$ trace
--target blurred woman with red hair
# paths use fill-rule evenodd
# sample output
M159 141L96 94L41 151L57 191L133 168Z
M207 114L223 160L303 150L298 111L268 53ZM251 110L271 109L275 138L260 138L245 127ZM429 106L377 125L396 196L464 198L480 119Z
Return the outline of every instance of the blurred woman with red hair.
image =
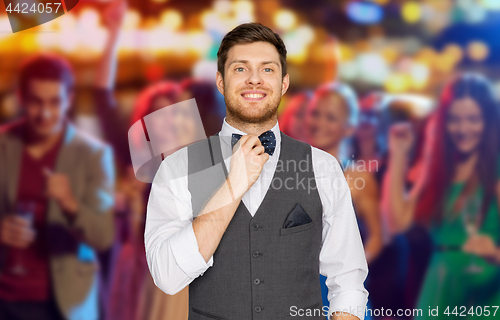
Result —
M308 143L336 157L343 169L350 189L353 203L358 221L360 232L364 245L366 258L369 265L373 262L382 249L381 221L378 209L378 187L373 175L364 168L359 167L353 162L351 157L350 140L358 123L359 108L356 94L348 85L341 83L327 83L316 89L306 109L305 126L306 139ZM327 290L325 284L325 277L321 275L320 280L322 287L325 306L327 302L326 296Z
M357 217L364 223L360 224L362 238L365 237L365 252L369 263L377 256L382 247L381 227L378 209L378 187L374 177L365 167L357 166L350 157L351 150L350 142L359 121L359 108L356 94L348 85L340 83L329 83L321 86L315 91L306 111L306 134L307 140L311 145L321 149L335 156L343 167L352 195Z
M159 296L166 295L154 286L150 277L145 257L143 234L144 230L146 201L149 193L150 184L139 181L134 173L133 167L129 164L124 167L124 172L118 184L121 207L117 208L123 218L121 226L122 230L121 247L112 268L110 278L110 288L107 309L107 319L127 319L131 320L144 319L167 319L167 317L149 317L154 311L153 304ZM152 85L141 92L136 100L130 122L127 127L131 126L153 112L158 111L177 102L179 97L180 89L178 85L172 82L165 81ZM137 135L129 136L131 148L141 150L148 147L143 145L144 140L143 136ZM144 168L153 170L139 170L143 176L154 173L154 166L169 154L163 153L157 156L158 162L151 158L149 169L146 163ZM147 128L149 135L165 136L159 132L165 132L168 128L159 123ZM116 135L115 139L127 139L123 131L121 135ZM183 295L187 297L187 291L173 299L185 299ZM162 301L165 306L170 305L167 301Z
M451 315L462 314L472 318L471 311L476 317L489 312L483 306L499 305L500 297L500 215L499 211L500 191L499 153L500 149L500 119L498 103L488 80L478 74L464 74L455 78L444 89L437 112L431 121L426 134L425 173L415 185L408 196L404 194L404 180L408 158L414 139L411 129L407 123L392 126L389 141L390 159L389 173L385 182L389 193L388 223L393 232L404 232L414 223L424 224L430 231L435 246L417 306L423 310L423 318L447 318L446 310ZM429 310L438 307L438 315L429 316ZM477 310L477 305L485 310Z
M163 81L151 84L139 93L130 116L123 116L114 95L118 40L120 33L120 27L125 8L125 0L114 0L109 4L104 21L109 31L109 37L99 65L94 90L94 96L105 137L113 145L120 171L117 196L117 220L122 232L116 244L116 257L109 272L110 283L108 297L104 302L107 310L105 319L135 320L188 319L188 287L175 295L168 295L156 287L148 269L144 248L144 227L147 201L151 185L144 182L151 182L156 170L163 159L184 145L216 133L222 122L222 117L218 111L217 90L214 84L200 79L187 79L181 82ZM149 160L139 167L134 167L134 154L145 151ZM183 103L190 99L197 102ZM136 130L129 130L137 123Z
M280 114L279 118L279 122L280 130L287 135L293 138L301 141L305 141L305 116L307 104L309 103L312 94L308 91L304 91L294 95L287 103L285 110Z

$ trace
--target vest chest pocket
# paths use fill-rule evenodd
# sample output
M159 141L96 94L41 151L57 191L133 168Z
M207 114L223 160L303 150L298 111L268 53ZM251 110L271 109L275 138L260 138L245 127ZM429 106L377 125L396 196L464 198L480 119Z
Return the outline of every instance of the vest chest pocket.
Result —
M310 229L314 227L314 221L311 221L311 222L301 225L289 228L284 228L280 229L280 236L283 236L296 233L305 231Z
M203 318L215 319L222 320L228 320L225 318L220 316L204 311L201 310L193 307L191 307L191 310L195 313L204 316Z

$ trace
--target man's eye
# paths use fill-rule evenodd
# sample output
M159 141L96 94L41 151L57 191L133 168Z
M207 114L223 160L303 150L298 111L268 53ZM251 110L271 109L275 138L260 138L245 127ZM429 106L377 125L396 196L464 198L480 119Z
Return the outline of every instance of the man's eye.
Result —
M271 72L274 70L270 68L265 68L265 70L264 68L265 72Z
M240 72L244 71L244 68L240 67L239 67L235 69L236 71Z

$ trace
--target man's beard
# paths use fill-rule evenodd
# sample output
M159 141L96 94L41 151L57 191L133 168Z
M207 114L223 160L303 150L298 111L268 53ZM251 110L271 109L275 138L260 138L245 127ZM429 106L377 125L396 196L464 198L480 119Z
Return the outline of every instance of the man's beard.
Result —
M272 118L276 115L279 104L281 100L281 93L266 103L261 111L257 113L251 111L257 111L255 110L248 110L252 107L246 107L242 105L242 103L232 96L224 95L224 99L226 106L228 115L230 115L234 119L240 122L251 123L262 123ZM271 97L268 94L267 97Z

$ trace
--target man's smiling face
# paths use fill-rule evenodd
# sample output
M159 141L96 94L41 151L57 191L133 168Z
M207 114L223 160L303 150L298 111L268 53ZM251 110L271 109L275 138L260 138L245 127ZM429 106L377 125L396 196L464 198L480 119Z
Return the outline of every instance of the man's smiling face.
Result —
M220 72L217 72L217 85L219 90L224 96L228 115L240 121L250 123L260 123L270 119L276 116L281 97L285 93L288 88L289 82L289 78L288 74L282 77L282 68L278 51L271 43L260 41L247 44L239 44L234 46L228 51L227 58L225 65L224 78Z

